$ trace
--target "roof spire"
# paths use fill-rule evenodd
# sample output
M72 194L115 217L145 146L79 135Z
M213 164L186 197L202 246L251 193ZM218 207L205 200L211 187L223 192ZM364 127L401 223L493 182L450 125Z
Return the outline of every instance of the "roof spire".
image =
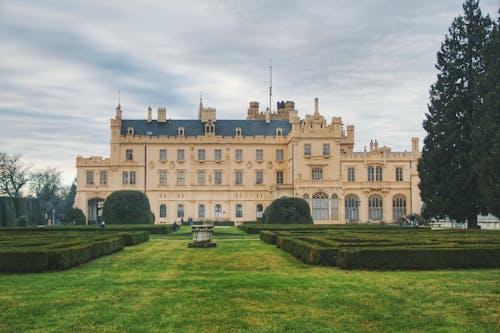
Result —
M200 90L200 98L199 109L199 113L198 117L200 121L202 118L203 105L202 98L202 93Z

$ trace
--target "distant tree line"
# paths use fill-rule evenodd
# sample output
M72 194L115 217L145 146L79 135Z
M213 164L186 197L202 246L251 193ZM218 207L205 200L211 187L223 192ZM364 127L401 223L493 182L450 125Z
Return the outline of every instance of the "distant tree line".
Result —
M500 34L499 30L500 18L495 22L482 14L477 0L468 0L463 4L464 14L454 19L437 55L437 81L431 86L428 110L423 126L427 133L424 142L422 156L418 166L421 195L424 204L423 213L426 217L448 217L458 221L466 221L469 228L477 228L477 215L490 213L500 218Z

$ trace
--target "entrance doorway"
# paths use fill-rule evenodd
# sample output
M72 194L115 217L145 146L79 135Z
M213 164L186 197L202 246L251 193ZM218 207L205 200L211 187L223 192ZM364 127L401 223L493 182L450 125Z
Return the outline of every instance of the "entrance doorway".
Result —
M97 224L101 222L102 213L102 209L104 204L104 199L102 198L96 198L88 200L88 224Z

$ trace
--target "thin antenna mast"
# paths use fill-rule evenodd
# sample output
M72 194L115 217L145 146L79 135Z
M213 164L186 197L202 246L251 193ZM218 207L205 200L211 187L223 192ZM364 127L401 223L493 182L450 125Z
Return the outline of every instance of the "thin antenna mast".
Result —
M269 112L271 112L272 108L271 109L272 103L272 57L270 60L270 78L269 95Z

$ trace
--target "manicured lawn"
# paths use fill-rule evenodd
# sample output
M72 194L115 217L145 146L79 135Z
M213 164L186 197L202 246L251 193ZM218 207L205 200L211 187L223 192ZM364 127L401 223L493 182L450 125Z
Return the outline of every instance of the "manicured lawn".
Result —
M37 274L0 274L0 332L310 332L498 332L500 321L500 269L444 271L390 272L344 271L333 267L308 266L286 253L259 240L254 240L233 229L229 229L230 236L223 235L217 239L217 249L187 249L188 235L152 235L150 241L98 259L70 270Z

